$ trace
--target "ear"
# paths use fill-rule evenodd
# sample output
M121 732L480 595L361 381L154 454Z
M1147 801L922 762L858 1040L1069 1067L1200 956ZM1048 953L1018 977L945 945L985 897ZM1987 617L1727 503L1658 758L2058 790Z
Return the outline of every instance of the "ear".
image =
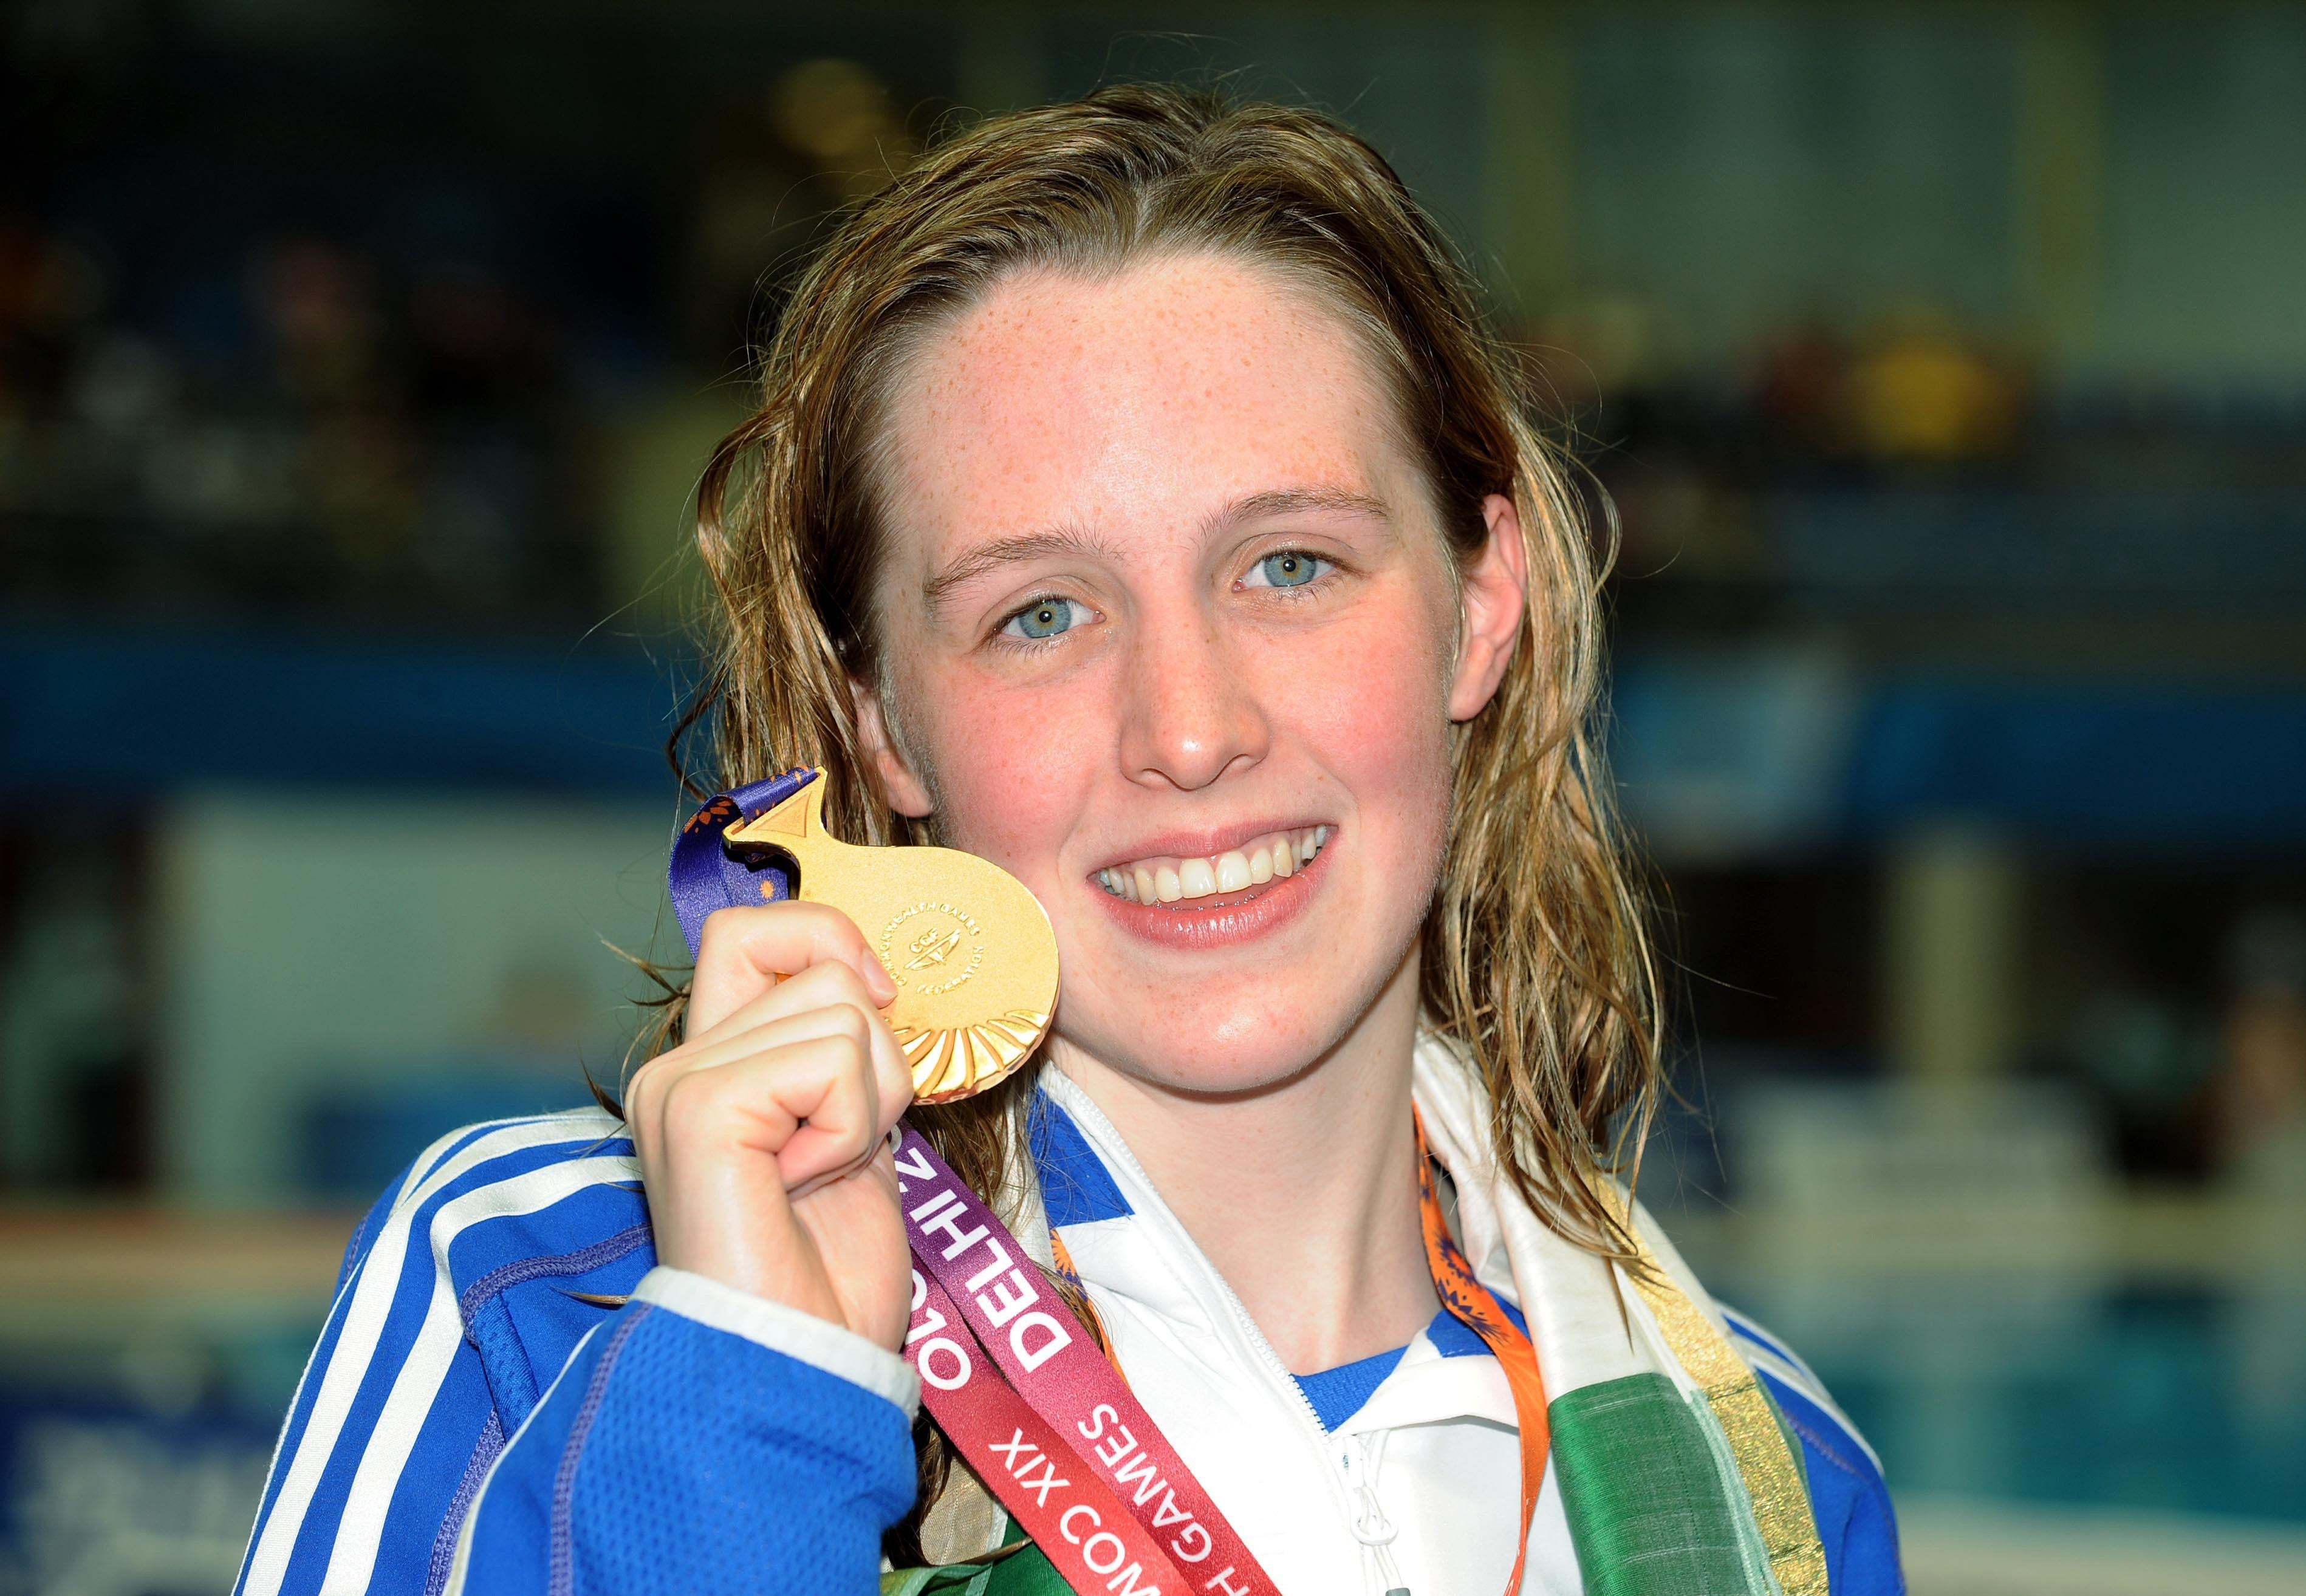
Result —
M1485 707L1497 690L1515 649L1527 601L1527 557L1517 509L1510 497L1490 494L1482 507L1488 530L1487 544L1479 558L1463 570L1460 582L1462 607L1459 656L1450 689L1448 714L1454 722L1469 720Z
M892 806L899 813L913 819L926 818L935 807L927 786L917 775L892 734L879 694L872 686L852 676L850 679L852 704L860 739Z

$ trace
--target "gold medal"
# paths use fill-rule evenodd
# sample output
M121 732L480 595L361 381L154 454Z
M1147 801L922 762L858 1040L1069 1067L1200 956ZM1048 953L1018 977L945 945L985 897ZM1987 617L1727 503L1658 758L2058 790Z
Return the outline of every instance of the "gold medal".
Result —
M969 1097L1006 1079L1029 1058L1051 1023L1057 986L1057 946L1044 908L1019 880L987 860L959 850L927 847L869 848L849 845L827 835L821 818L826 781L823 770L778 807L724 832L726 843L775 849L790 856L797 866L795 897L840 909L855 922L899 989L884 1014L911 1067L917 1102L934 1105Z

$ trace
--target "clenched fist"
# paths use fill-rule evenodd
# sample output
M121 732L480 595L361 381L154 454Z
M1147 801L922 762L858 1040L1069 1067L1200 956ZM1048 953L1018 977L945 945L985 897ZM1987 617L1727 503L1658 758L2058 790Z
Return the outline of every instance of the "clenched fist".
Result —
M706 919L690 994L686 1042L641 1067L627 1089L626 1108L641 1165L661 1262L809 1312L895 1350L910 1319L910 1268L888 1134L912 1100L910 1072L879 1009L894 999L895 986L846 915L819 903L791 901L719 910Z

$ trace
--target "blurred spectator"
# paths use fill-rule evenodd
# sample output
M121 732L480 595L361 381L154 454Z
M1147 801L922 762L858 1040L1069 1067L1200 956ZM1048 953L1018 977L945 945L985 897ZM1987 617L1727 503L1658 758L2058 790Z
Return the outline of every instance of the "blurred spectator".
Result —
M2012 371L1958 331L1949 319L1926 309L1909 309L1892 319L1860 347L1849 376L1848 405L1854 438L1867 456L1888 463L1943 464L2002 456L2013 445L2023 410L2024 394Z
M1791 325L1765 346L1755 389L1756 406L1777 428L1783 440L1796 450L1822 457L1847 453L1852 434L1849 405L1850 354L1844 340L1821 323L1806 320Z
M378 315L362 269L344 250L320 239L288 240L259 252L250 272L250 294L274 348L275 375L282 392L299 405L316 409L381 404Z
M2221 1172L2237 1187L2258 1195L2296 1202L2306 1194L2306 916L2293 909L2267 907L2242 918L2231 935L2227 959L2227 994L2221 1028L2224 1055L2216 1086Z
M2094 994L2079 1007L2071 1030L2070 1056L2082 1080L2097 1093L2109 1113L2122 1168L2132 1177L2197 1179L2208 1172L2209 1137L2207 1091L2216 1064L2215 1042L2194 1011L2162 997L2136 990L2115 990Z
M781 76L772 95L775 127L787 144L804 154L850 199L875 192L910 165L916 151L915 141L897 111L886 84L865 65L848 59L821 59L799 64Z
M72 847L51 832L22 840L28 879L10 925L0 925L0 1185L53 1190L130 1187L143 1178L147 985L134 956L133 903L117 852L107 847Z
M1633 294L1607 293L1584 295L1563 303L1521 336L1525 348L1539 376L1540 398L1563 417L1587 417L1597 405L1622 405L1672 380L1669 339L1655 306Z

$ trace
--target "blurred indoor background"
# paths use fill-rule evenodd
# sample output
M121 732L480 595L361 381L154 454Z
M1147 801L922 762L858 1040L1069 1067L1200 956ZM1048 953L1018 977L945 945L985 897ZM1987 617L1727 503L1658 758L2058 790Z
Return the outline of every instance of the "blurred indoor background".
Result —
M619 1070L645 984L619 953L668 949L661 866L679 804L660 750L691 668L684 501L709 447L743 409L745 351L826 213L898 170L939 125L1131 77L1208 77L1334 109L1376 141L1458 239L1624 521L1614 602L1618 772L1669 900L1685 1097L1642 1182L1716 1285L1804 1350L1883 1454L1921 1596L2306 1590L2306 10L2273 4L442 4L438 0L27 0L0 7L0 1595L189 1596L229 1585L281 1414L357 1208L441 1128L577 1100Z

